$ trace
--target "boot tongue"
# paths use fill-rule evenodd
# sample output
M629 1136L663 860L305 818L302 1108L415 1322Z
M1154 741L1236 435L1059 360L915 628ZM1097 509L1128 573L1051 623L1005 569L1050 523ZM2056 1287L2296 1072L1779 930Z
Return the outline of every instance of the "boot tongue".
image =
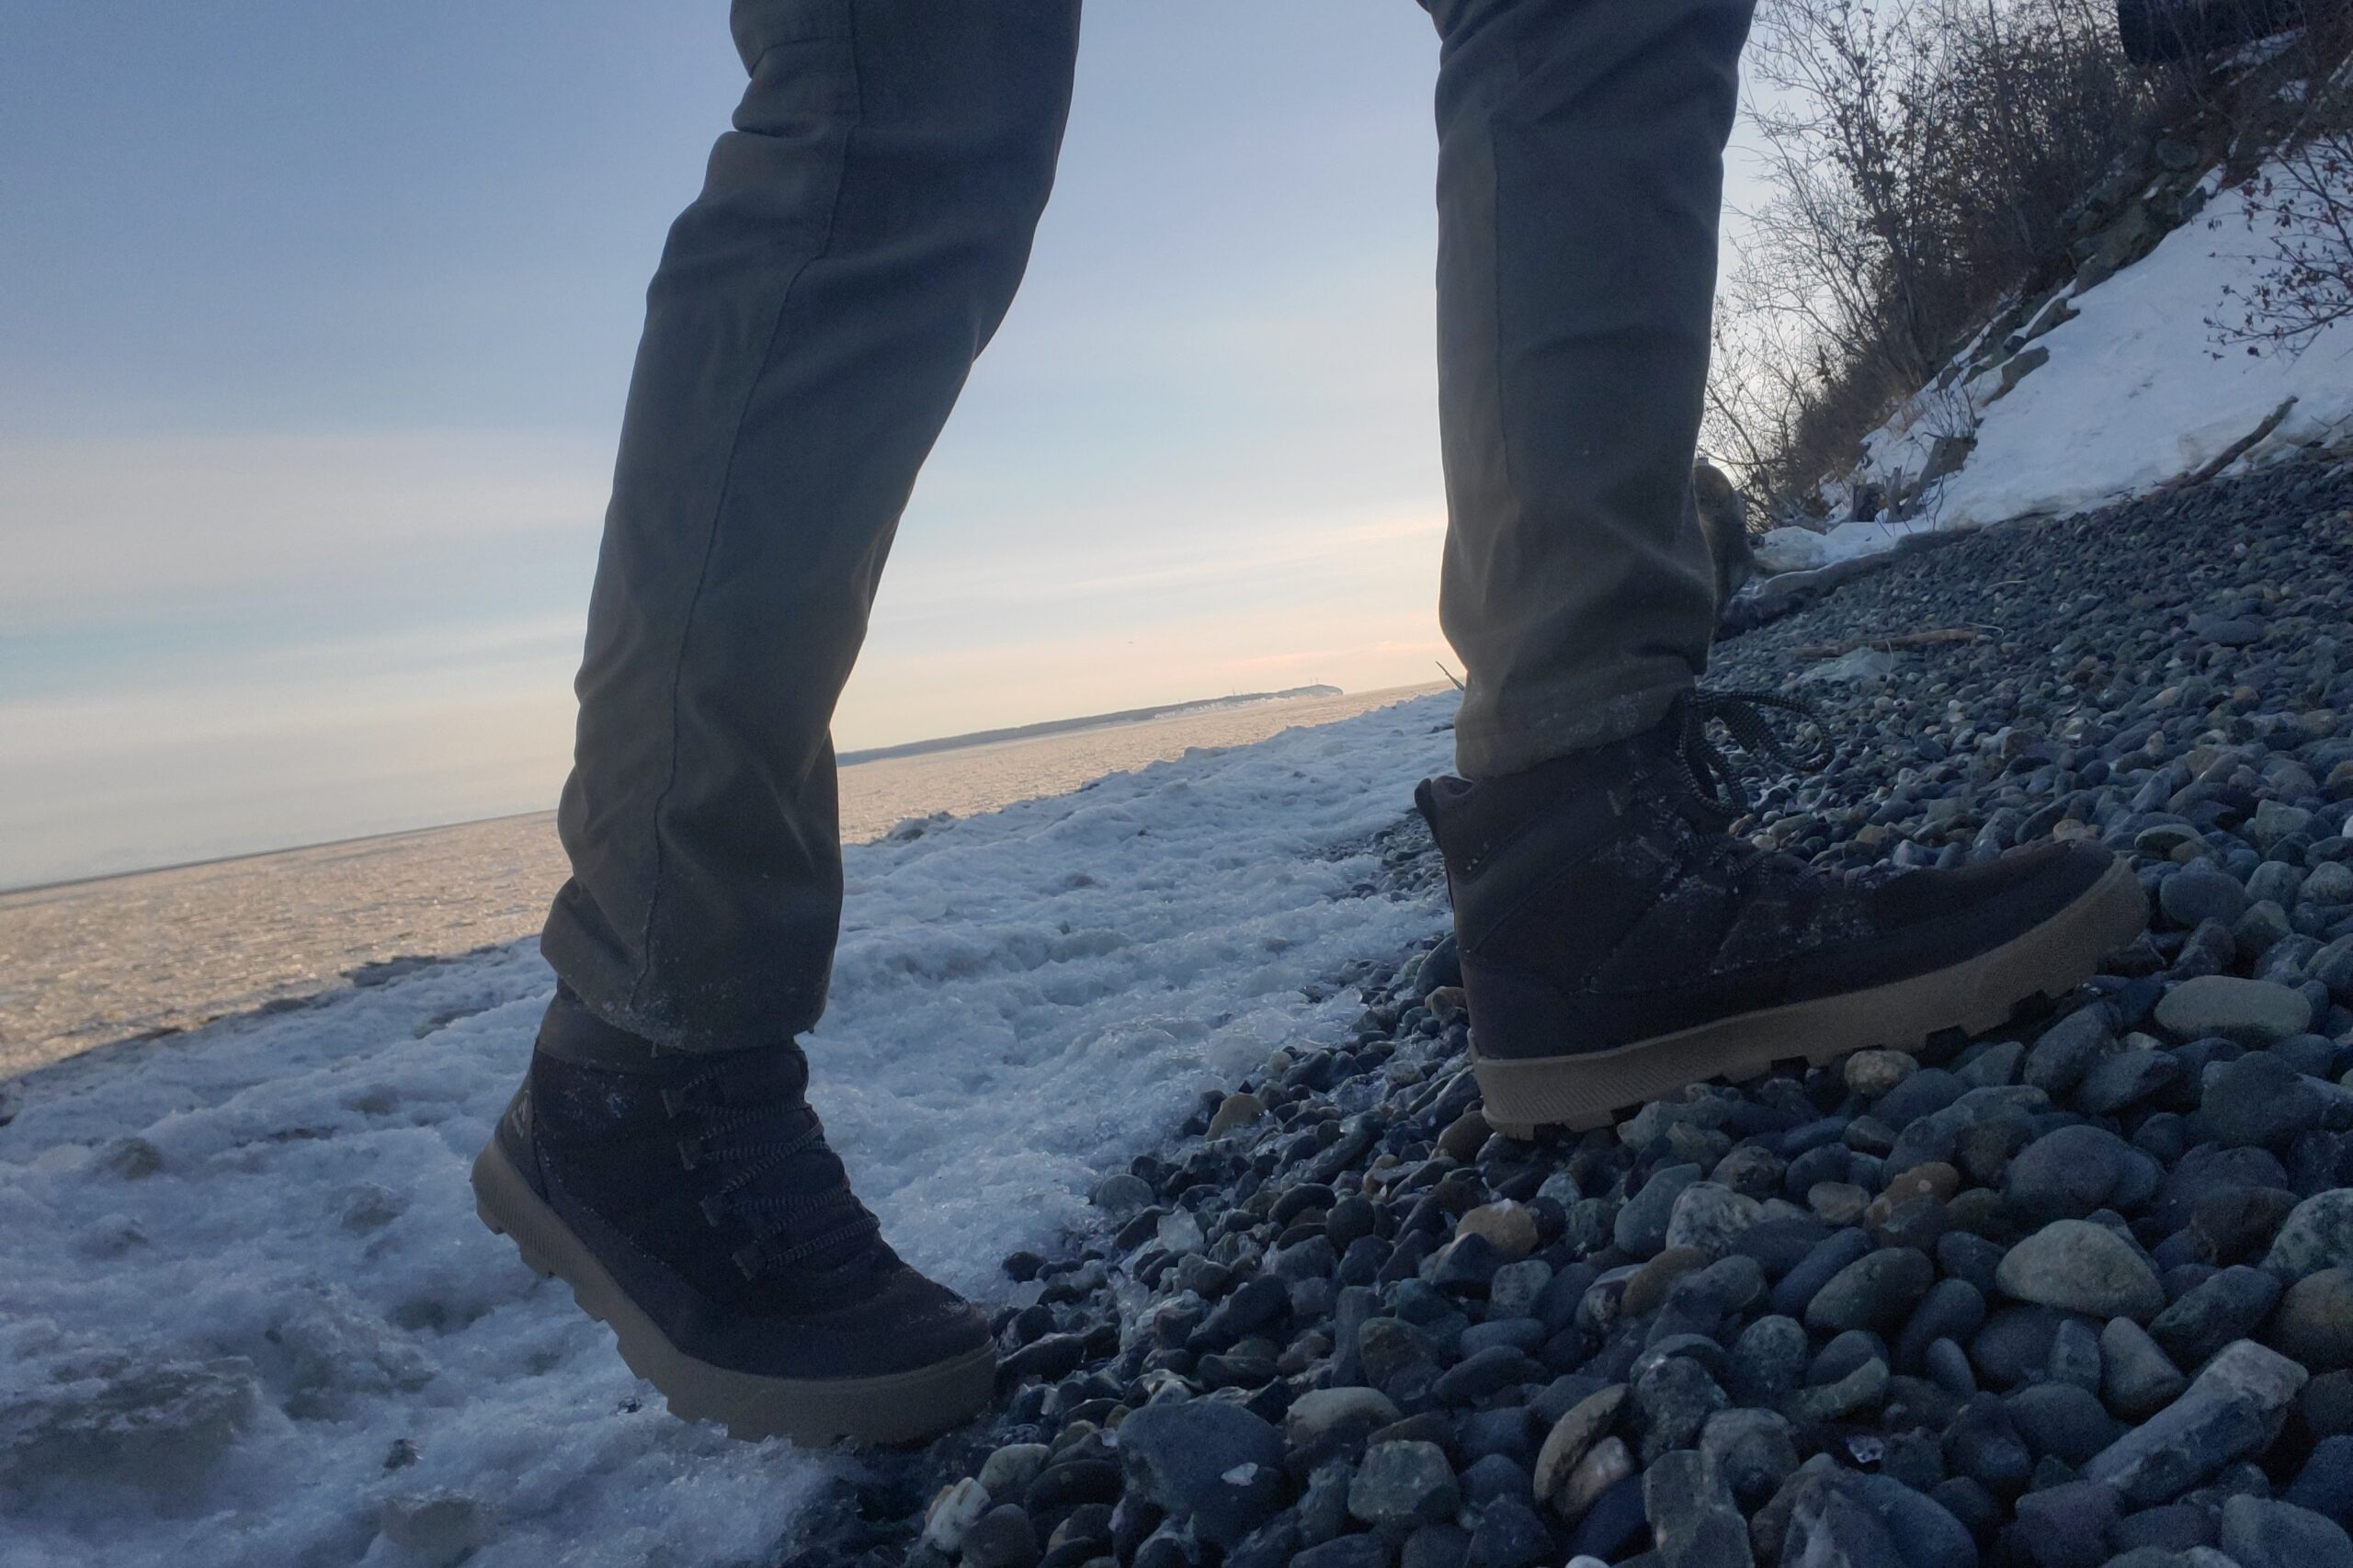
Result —
M787 1042L773 1046L760 1047L727 1053L712 1084L721 1103L732 1108L751 1108L802 1100L808 1085L809 1073L805 1056L796 1045Z

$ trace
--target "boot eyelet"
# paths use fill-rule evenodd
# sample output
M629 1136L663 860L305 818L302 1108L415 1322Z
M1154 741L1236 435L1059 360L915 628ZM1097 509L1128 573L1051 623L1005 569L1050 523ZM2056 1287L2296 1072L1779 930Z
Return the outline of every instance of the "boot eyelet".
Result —
M700 1162L697 1140L680 1139L676 1144L682 1169L691 1172L699 1168Z
M698 1205L707 1222L715 1229L723 1224L724 1211L718 1196L714 1195L701 1199Z

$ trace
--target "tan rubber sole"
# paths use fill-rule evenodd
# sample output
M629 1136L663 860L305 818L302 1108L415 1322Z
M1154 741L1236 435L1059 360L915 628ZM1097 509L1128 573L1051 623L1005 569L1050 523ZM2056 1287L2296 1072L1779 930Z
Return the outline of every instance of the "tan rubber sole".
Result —
M995 1389L994 1347L984 1345L963 1357L900 1373L863 1378L795 1380L731 1370L681 1353L629 1297L564 1221L530 1189L494 1139L474 1161L472 1176L478 1215L489 1229L514 1241L524 1263L540 1276L568 1283L581 1310L614 1329L624 1362L665 1395L671 1413L684 1419L721 1421L733 1437L751 1440L780 1436L813 1448L846 1439L857 1443L897 1443L921 1440L968 1420L989 1403Z
M1488 1123L1509 1137L1527 1138L1543 1125L1583 1131L1608 1124L1620 1111L1675 1094L1692 1084L1718 1077L1739 1081L1760 1075L1778 1062L1800 1058L1817 1067L1859 1049L1916 1047L1930 1035L1957 1027L1973 1034L1998 1027L2029 996L2062 994L2095 972L2099 960L2140 934L2147 921L2146 900L2129 865L2120 859L2097 883L2048 920L1997 948L1951 967L1865 990L1749 1013L1600 1052L1528 1059L1481 1059L1472 1051Z

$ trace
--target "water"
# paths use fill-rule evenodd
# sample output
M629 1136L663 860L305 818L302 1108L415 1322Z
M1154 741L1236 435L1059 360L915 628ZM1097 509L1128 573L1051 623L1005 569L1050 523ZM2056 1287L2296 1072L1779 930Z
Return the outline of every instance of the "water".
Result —
M369 966L455 954L534 934L565 870L551 812L539 812L0 895L0 1079L117 1040L192 1028L222 1016L291 1003L369 976ZM1191 747L1245 744L1293 726L1330 722L1433 688L1418 687L1269 702L858 765L841 774L844 838L869 841L904 820L941 812L966 816L1179 756Z

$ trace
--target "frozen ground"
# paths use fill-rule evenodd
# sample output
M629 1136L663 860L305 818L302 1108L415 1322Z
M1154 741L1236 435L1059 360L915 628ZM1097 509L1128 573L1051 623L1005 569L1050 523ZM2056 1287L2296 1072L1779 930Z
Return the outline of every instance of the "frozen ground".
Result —
M475 1564L697 1564L756 1559L832 1464L778 1444L743 1446L669 1419L557 1285L538 1283L472 1218L465 1168L521 1071L550 977L527 941L294 1012L252 1017L63 1064L28 1081L15 1122L0 1129L0 1565L408 1564L475 1552ZM834 1010L812 1044L824 1109L860 1189L915 1262L994 1301L1009 1292L995 1260L1081 1221L1091 1178L1174 1129L1202 1087L1255 1066L1279 1043L1339 1036L1358 1005L1317 984L1355 957L1396 950L1439 927L1438 904L1360 896L1374 859L1361 841L1404 812L1413 781L1449 761L1451 699L1440 696L1219 754L1195 755L899 842L854 847Z

